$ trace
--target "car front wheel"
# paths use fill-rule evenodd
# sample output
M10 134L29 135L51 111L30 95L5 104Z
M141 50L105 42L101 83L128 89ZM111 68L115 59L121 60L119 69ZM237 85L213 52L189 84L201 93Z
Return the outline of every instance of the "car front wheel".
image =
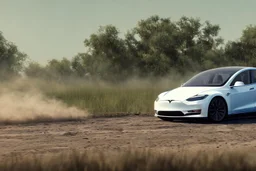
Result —
M208 110L208 116L209 120L211 120L213 122L219 122L223 121L226 116L227 116L227 112L228 112L226 103L224 99L220 97L216 97L212 99L209 105Z

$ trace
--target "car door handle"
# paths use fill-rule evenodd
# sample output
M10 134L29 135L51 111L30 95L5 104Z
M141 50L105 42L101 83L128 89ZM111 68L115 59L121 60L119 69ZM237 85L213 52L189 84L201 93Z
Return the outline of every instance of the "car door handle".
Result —
M254 87L253 87L251 88L250 89L250 90L254 90Z

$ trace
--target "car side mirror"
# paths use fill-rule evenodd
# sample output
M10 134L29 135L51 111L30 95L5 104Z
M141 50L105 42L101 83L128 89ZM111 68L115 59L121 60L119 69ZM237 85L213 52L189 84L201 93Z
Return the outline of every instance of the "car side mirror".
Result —
M245 85L244 82L240 81L236 81L234 85L234 87L237 87Z

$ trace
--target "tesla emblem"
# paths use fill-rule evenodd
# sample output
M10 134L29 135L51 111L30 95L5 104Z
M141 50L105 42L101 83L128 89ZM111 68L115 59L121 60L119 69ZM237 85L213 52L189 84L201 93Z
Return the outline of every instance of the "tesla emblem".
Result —
M168 100L169 104L170 103L175 100Z

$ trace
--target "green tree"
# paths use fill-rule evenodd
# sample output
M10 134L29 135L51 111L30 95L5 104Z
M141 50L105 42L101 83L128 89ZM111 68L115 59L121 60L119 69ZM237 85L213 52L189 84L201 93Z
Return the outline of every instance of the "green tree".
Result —
M19 51L16 45L15 45L11 42L7 41L2 34L2 32L0 32L0 77L4 78L8 78L11 75L17 75L23 69L25 60L27 59L27 55Z
M93 75L99 77L103 79L115 80L119 80L124 78L130 74L129 71L132 65L128 55L127 54L127 49L124 40L118 37L119 32L115 26L109 25L100 28L97 34L92 34L88 40L87 38L84 42L85 45L89 50L84 59L85 65L88 66L88 71Z
M171 22L169 18L161 18L158 16L153 16L147 19L139 21L137 26L131 31L126 34L126 41L128 49L136 64L139 69L142 76L151 74L155 76L162 75L168 73L169 69L173 67L178 58L178 53L177 48L179 45L179 41L177 33L177 27L175 23Z
M80 53L78 54L72 58L71 63L72 70L73 70L75 75L79 77L84 77L87 72L86 67L86 54L84 53Z
M252 26L254 25L250 25L246 27L243 31L243 33L241 37L241 42L255 47L256 45L256 25Z
M223 42L222 38L218 37L218 33L220 29L219 25L214 25L207 21L205 23L201 23L199 19L183 17L177 22L173 22L168 18L161 18L158 16L153 16L147 19L139 21L137 26L131 31L126 34L126 43L128 48L129 54L134 57L137 68L140 68L140 72L147 76L150 73L155 76L163 76L174 70L183 73L187 70L192 71L216 66L220 62L221 51L219 47ZM208 58L218 58L211 62L211 66Z
M41 66L39 63L35 62L30 62L27 67L26 67L24 71L26 75L27 76L33 78L44 78L44 80L47 76L47 73L45 67Z
M226 45L225 50L225 54L229 60L231 64L241 65L252 66L256 66L256 26L255 26L249 25L251 26L248 26L244 29L241 37L239 41L229 42Z
M184 70L184 66L185 67L191 70L202 70L214 67L218 65L220 61L221 51L219 47L223 43L223 39L220 37L218 35L220 28L218 25L213 25L208 21L201 23L199 19L190 18L186 17L182 17L177 23L179 30L179 36L181 39L182 44L179 50L181 52L180 55L181 57L178 59L183 59L183 61L178 63L180 67L181 65L181 70ZM191 67L187 67L189 63ZM185 56L185 60L182 56Z
M58 81L61 81L69 78L73 75L73 71L71 66L71 62L66 58L61 59L63 60L59 60L61 61L54 59L49 61L47 65L46 64L47 75L48 73L48 78L54 79Z

